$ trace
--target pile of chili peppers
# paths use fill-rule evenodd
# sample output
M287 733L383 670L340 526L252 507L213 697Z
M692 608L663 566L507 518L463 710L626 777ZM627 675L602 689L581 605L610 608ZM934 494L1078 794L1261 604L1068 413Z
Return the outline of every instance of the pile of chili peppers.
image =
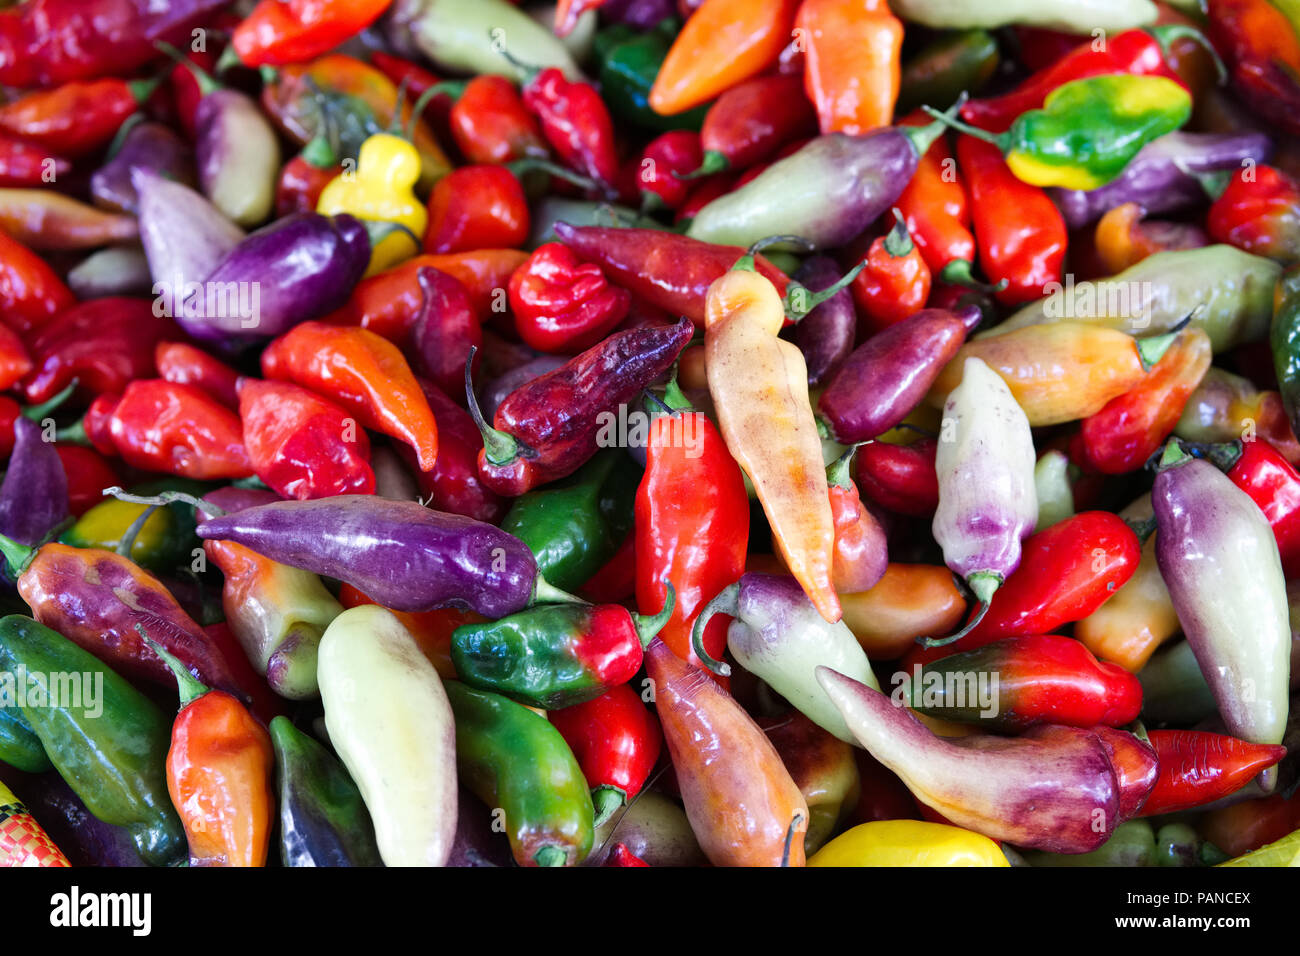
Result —
M499 0L29 0L0 9L0 449L0 865L389 866L1209 865L1245 856L1300 829L1300 717L1292 706L1300 628L1300 27L1295 4L1257 0L1169 4L1147 0L567 0L534 6Z

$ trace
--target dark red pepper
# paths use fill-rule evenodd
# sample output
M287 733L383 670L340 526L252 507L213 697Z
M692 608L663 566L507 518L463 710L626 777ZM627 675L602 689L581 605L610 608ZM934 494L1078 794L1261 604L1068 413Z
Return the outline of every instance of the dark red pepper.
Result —
M932 517L938 506L938 481L935 467L936 439L925 437L909 445L899 445L876 441L860 446L856 459L855 479L861 493L890 511L914 517Z
M57 181L71 170L73 164L61 156L52 155L50 150L8 135L0 135L0 187L38 187Z
M122 485L122 479L109 460L93 448L59 441L54 447L61 459L68 482L69 510L73 516L79 516L104 499L103 489Z
M1155 785L1142 810L1143 817L1186 810L1213 802L1238 790L1263 770L1277 763L1287 753L1284 746L1251 743L1231 736L1190 730L1154 730L1147 733L1157 756L1158 771Z
M1232 176L1226 188L1210 207L1206 220L1207 230L1212 240L1233 245L1248 252L1289 262L1295 260L1300 242L1300 183L1279 169L1261 164L1238 170Z
M621 322L629 310L631 297L628 291L607 282L598 264L580 261L568 246L553 241L540 246L512 276L509 285L509 299L520 338L532 348L548 353L581 351L596 344Z
M85 82L71 82L53 89L31 92L0 107L0 130L22 138L37 146L71 158L77 158L100 149L112 140L122 123L148 99L157 83L148 81L126 81L115 77Z
M26 337L48 324L51 318L74 305L76 298L45 260L22 244L0 230L0 319L11 329ZM51 394L60 390L56 387Z
M549 67L538 72L525 83L522 95L524 105L538 117L543 135L556 152L561 162L582 174L611 187L617 181L619 169L616 140L610 115L598 91L590 83L568 80L559 68Z
M677 210L685 201L693 185L691 181L679 177L700 167L703 157L699 134L686 130L677 130L664 133L649 143L642 152L636 166L636 182L645 207L649 211L660 209Z
M549 151L537 121L528 111L513 84L504 76L489 74L475 77L466 83L450 112L451 131L458 147L469 163L503 163L528 157L546 157Z
M283 165L277 185L275 203L276 217L281 218L295 212L315 212L320 195L328 183L342 172L342 164L318 165L305 155L300 153Z
M757 77L738 84L721 95L710 108L701 127L700 142L704 151L701 172L712 173L728 169L740 171L769 158L778 150L792 141L816 134L818 130L817 113L805 93L802 70L796 75L775 74Z

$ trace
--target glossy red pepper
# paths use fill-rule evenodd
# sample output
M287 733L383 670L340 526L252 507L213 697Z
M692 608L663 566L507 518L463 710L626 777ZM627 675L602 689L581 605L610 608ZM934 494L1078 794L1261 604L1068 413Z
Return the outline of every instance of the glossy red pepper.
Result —
M526 197L522 185L511 171L500 165L472 165L458 168L437 182L428 201L428 226L424 236L424 251L430 253L450 253L494 247L503 248L522 246L529 235L530 220Z
M102 455L116 458L118 454L112 435L112 426L113 414L122 396L114 393L105 393L95 397L90 403L80 422L81 428L92 448Z
M200 349L186 343L165 341L158 343L155 349L154 360L158 376L167 381L198 386L229 408L238 409L240 402L238 392L239 373L229 366Z
M51 89L29 93L0 107L0 130L67 157L78 158L106 146L123 123L151 94L157 83L146 81L129 82L115 77L85 82L73 82Z
M646 146L636 164L636 182L645 207L649 210L661 209L676 210L684 203L693 184L689 179L678 178L699 168L703 159L700 135L690 130L676 130L661 134Z
M195 137L198 105L205 94L199 83L199 74L185 62L177 62L172 68L168 78L173 106L175 110L177 119L190 140ZM214 76L217 57L207 50L197 51L188 46L181 51L185 60L197 67L204 73Z
M26 400L33 404L47 401L76 379L82 394L119 393L135 380L151 377L155 373L154 355L158 342L179 337L179 331L169 318L158 315L150 300L120 297L110 297L86 301L68 308L27 339L35 368L20 385Z
M931 272L910 234L905 221L900 220L887 236L875 238L864 258L865 266L852 281L850 289L858 311L860 326L867 334L880 331L909 317L924 307L929 296L931 284Z
M76 298L45 260L19 242L0 231L0 319L11 329L25 336L43 327L51 318L76 303Z
M614 844L602 865L606 867L649 867L650 865L632 853L624 843L619 842Z
M370 25L390 6L392 0L262 0L236 28L230 41L243 65L254 67L303 62L328 52Z
M1006 279L1007 285L996 293L997 300L1006 305L1014 305L1042 298L1046 285L1060 282L1068 238L1064 219L1045 191L1022 181L1011 172L996 145L962 134L958 140L957 154L960 170L969 191L979 262L985 275L996 284Z
M252 476L253 469L243 442L243 428L237 415L197 386L169 382L159 379L138 379L128 384L113 410L108 424L113 450L128 464L141 469L200 480L238 479Z
M1257 437L1253 441L1241 443L1241 454L1227 472L1229 479L1258 505L1273 530L1287 579L1300 575L1300 473L1267 440Z
M861 493L890 511L916 517L927 517L933 515L938 505L938 481L935 467L936 439L925 437L908 446L876 441L862 446L857 453L854 476Z
M469 163L503 163L528 157L545 157L550 153L537 121L525 106L514 84L504 76L485 74L469 80L451 108L449 118L453 137L461 152Z
M632 686L621 683L595 699L549 712L550 720L571 748L593 793L597 826L639 793L658 760L662 746L662 736L657 722Z
M634 597L636 586L636 536L634 531L627 535L623 543L615 553L579 590L579 595L591 603L620 603Z
M522 94L524 104L539 119L542 132L562 163L584 175L611 187L617 180L619 169L616 140L611 117L598 91L588 82L568 80L559 68L550 67L540 71L525 83Z
M469 293L462 282L451 274L432 267L421 266L416 275L423 297L420 309L411 324L405 340L416 371L432 379L443 392L454 395L461 394L465 366L473 350L482 345L482 329Z
M539 246L523 266L514 273L509 283L509 298L519 337L529 346L542 352L577 352L595 345L623 320L630 308L631 296L627 290L608 283L598 264L580 261L570 248L557 241Z
M372 494L375 489L375 476L369 462L370 446L367 434L345 410L305 389L291 383L243 379L239 392L239 410L243 425L243 442L255 474L282 497L302 500L346 494Z
M0 390L8 390L28 374L33 368L32 360L19 336L7 326L0 325Z
M1158 772L1158 759L1152 744L1133 733L1102 724L1090 728L1106 749L1119 789L1119 803L1118 812L1120 820L1127 820L1139 815L1154 788Z
M0 187L34 187L56 182L73 168L71 162L61 156L53 155L50 150L8 135L0 135Z
M1231 244L1248 252L1289 262L1296 260L1300 243L1300 184L1290 175L1274 167L1262 164L1238 170L1233 174L1225 190L1211 206L1206 218L1207 232L1217 242Z
M770 157L778 150L792 141L816 134L818 127L817 114L804 89L801 70L798 75L772 74L745 80L723 93L708 110L700 134L700 143L704 152L701 171L707 174L727 169L742 171Z
M932 275L937 275L954 259L969 264L975 261L976 245L971 229L970 203L946 137L942 136L935 140L918 162L917 169L895 203L903 216L909 233ZM907 126L924 126L931 120L926 114L918 112L908 116L901 124Z
M54 447L61 458L68 482L69 510L74 517L78 517L104 499L103 489L122 485L122 479L110 461L93 448L59 441Z
M1238 790L1263 770L1277 763L1286 753L1286 748L1279 745L1255 744L1226 735L1190 730L1151 730L1148 736L1157 756L1158 772L1155 785L1140 814L1148 816L1191 809L1213 802Z

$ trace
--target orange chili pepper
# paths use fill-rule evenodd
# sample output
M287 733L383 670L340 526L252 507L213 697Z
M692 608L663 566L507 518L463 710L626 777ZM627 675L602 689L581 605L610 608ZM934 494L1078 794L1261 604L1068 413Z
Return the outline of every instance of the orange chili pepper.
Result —
M1149 256L1162 251L1200 247L1210 244L1205 232L1196 225L1161 222L1143 223L1143 210L1138 204L1130 202L1122 204L1106 212L1097 223L1094 236L1094 244L1098 260L1106 275L1117 274Z
M662 115L674 115L705 103L739 83L764 71L775 63L791 33L799 0L706 0L689 18L675 40L660 68L648 98L650 108Z
M386 339L367 329L329 325L321 322L305 322L272 342L262 355L262 371L266 378L293 382L332 399L356 415L360 424L404 441L416 451L422 471L434 468L438 446L437 427L430 405L400 350Z
M807 390L807 366L796 345L777 338L785 319L780 296L770 281L754 270L752 257L748 256L709 286L705 320L706 371L720 429L729 450L751 479L772 528L774 541L789 569L826 621L839 621L842 612L831 580L835 533L821 446Z
M876 585L867 591L840 595L845 622L870 658L886 661L900 657L913 647L918 637L952 631L966 614L967 605L956 585L951 570L937 565L890 563Z
M970 203L958 174L956 162L946 136L936 139L919 161L915 172L897 201L897 207L903 215L908 231L932 273L939 274L952 260L961 260L969 266L975 261L976 245L971 228ZM925 126L931 118L919 110L905 118L900 125L909 126Z
M851 283L850 289L859 313L859 327L866 333L879 332L913 315L925 306L931 287L931 273L916 244L912 241L907 224L896 209L898 222L888 235L876 238L871 244L864 259L866 265Z
M903 37L903 24L893 15L884 0L802 0L795 22L795 30L801 31L805 49L805 89L817 110L822 134L838 132L859 135L890 124L899 92L901 77L900 57Z
M7 326L0 324L0 391L7 390L24 378L34 367L27 350L19 336Z
M187 832L192 866L264 867L274 818L273 776L274 758L269 733L236 698L223 691L209 689L191 676L183 664L146 636L152 649L176 675L181 707L172 727L172 740L167 759L168 792Z
M38 330L46 324L52 317L75 303L76 298L43 258L0 230L0 315L7 326L22 335Z

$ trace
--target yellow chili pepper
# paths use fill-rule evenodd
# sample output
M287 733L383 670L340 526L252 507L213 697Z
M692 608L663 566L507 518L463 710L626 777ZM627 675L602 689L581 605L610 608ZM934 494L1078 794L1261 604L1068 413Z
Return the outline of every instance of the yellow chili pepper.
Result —
M1172 333L1139 340L1123 332L1069 320L1051 324L1028 326L995 337L966 342L939 375L927 397L927 403L941 407L948 393L960 383L965 359L978 357L1001 375L1032 426L1037 427L1078 420L1093 414L1140 382L1177 337Z
M361 146L355 170L346 170L328 183L322 191L317 204L317 212L326 215L348 213L362 220L392 222L407 227L417 237L423 237L428 221L427 209L415 195L414 188L420 176L420 155L409 141L391 133L377 133L367 138ZM373 249L366 277L378 274L411 257L418 251L417 242L403 232L394 232L381 240Z
M843 614L831 580L834 531L821 445L808 392L806 363L796 345L777 338L785 319L781 298L773 284L752 268L752 258L746 257L711 285L706 301L705 355L708 384L725 444L754 485L782 558L822 616L833 623Z
M848 830L825 846L807 861L808 867L1009 867L1009 863L996 842L985 836L953 826L922 821L898 820L868 822Z
M4 784L0 782L0 867L70 867L69 861L35 820L25 806Z

